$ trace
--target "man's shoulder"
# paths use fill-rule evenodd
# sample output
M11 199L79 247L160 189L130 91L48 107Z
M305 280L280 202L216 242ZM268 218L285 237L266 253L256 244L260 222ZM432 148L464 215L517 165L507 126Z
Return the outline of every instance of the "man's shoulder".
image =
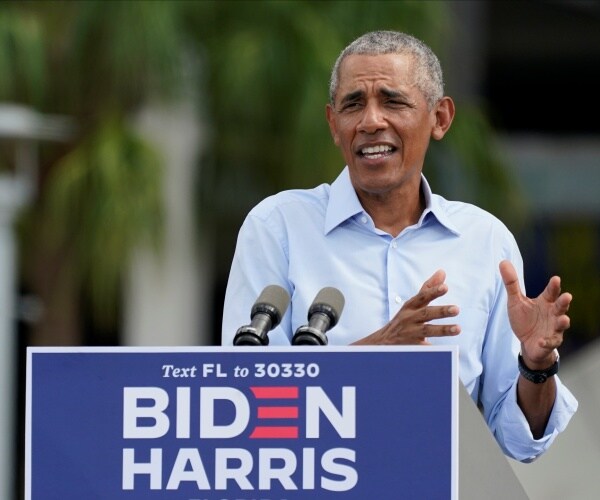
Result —
M448 200L441 196L433 194L432 197L434 205L444 212L446 216L450 218L455 225L464 228L482 227L483 226L501 231L509 232L508 228L498 217L486 210L474 204L462 201Z
M285 190L269 196L261 201L249 211L249 216L255 217L265 220L270 218L275 214L284 214L299 215L299 212L312 211L325 212L329 195L330 185L326 184L322 184L312 189L295 189Z

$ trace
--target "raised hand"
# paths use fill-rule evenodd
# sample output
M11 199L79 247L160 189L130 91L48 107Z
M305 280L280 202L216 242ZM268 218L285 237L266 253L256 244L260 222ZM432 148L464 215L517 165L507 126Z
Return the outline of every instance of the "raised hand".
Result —
M387 325L370 335L360 340L356 344L403 345L428 345L427 337L452 336L460 334L460 328L457 324L440 325L427 323L432 320L456 316L459 312L459 308L453 305L429 306L430 302L439 297L443 296L449 290L445 282L445 274L444 270L438 270L424 283L418 293L406 302L403 306Z
M568 293L561 293L560 277L556 276L551 278L543 292L537 297L533 299L529 298L522 293L515 268L509 261L505 260L500 263L499 268L508 296L508 314L512 330L520 341L523 358L530 369L545 369L555 361L554 349L562 344L564 331L570 327L570 317L566 314L572 299L572 295Z

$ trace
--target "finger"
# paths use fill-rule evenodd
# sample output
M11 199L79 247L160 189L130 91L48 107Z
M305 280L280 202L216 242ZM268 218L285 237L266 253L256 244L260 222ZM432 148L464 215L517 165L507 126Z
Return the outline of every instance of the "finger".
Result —
M559 276L553 276L549 281L546 287L541 295L543 299L549 302L553 302L557 300L561 292L561 281Z
M438 286L444 282L446 277L445 270L439 269L427 280L423 283L421 290L425 288L434 288Z
M561 333L561 334L570 327L570 317L566 315L562 315L557 318L555 326L555 332Z
M556 316L565 314L569 309L573 296L569 293L562 293L556 300L554 304L555 312Z
M430 306L422 308L419 312L419 321L426 322L435 319L440 319L457 316L459 314L459 310L458 306L452 305L445 305L443 306Z
M422 325L422 334L424 338L431 337L438 337L453 336L458 335L461 331L460 325L454 324L444 325L432 324L427 323Z
M499 265L500 273L508 295L513 296L519 297L522 295L519 282L517 273L512 263L507 260L503 260Z
M423 307L433 300L447 293L448 289L447 285L444 282L446 276L444 271L440 269L435 272L429 279L424 282L419 292L405 303L409 307L418 308Z

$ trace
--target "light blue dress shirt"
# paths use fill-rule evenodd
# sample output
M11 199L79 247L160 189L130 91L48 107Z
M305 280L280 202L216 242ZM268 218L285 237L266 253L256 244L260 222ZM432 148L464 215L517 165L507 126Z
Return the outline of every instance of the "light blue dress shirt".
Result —
M222 345L230 345L239 326L250 324L250 309L266 285L276 284L286 288L293 299L280 325L269 333L270 345L289 345L295 329L307 323L307 312L317 293L325 286L335 287L344 293L345 306L339 323L327 333L329 345L347 345L377 330L389 322L407 300L416 294L424 282L438 269L445 270L448 293L431 304L459 305L460 315L447 321L462 326L459 336L428 339L434 344L455 344L459 346L459 377L474 400L482 405L484 417L504 452L517 460L528 461L542 454L565 427L577 408L577 401L557 377L558 393L545 435L539 441L533 438L526 420L516 401L518 341L510 327L507 315L506 294L498 268L501 259L509 259L516 267L523 290L522 258L513 236L499 220L487 212L470 204L447 200L432 193L424 176L421 185L427 205L419 221L394 237L378 229L360 204L346 167L332 185L324 184L313 189L285 191L263 200L249 213L240 230L225 297L222 337Z

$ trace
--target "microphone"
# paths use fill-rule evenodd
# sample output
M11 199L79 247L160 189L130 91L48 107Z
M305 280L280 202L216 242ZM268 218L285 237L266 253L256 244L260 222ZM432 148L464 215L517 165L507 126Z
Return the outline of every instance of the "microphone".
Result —
M292 341L292 345L328 345L328 340L325 332L334 327L338 322L344 307L345 301L343 294L337 289L332 287L325 287L319 291L308 311L308 324L298 328L293 337Z
M242 326L238 329L234 338L233 344L237 346L265 346L269 344L268 332L278 325L286 311L290 301L289 293L283 287L276 285L270 285L264 288L264 289L255 302L251 310L251 325Z

